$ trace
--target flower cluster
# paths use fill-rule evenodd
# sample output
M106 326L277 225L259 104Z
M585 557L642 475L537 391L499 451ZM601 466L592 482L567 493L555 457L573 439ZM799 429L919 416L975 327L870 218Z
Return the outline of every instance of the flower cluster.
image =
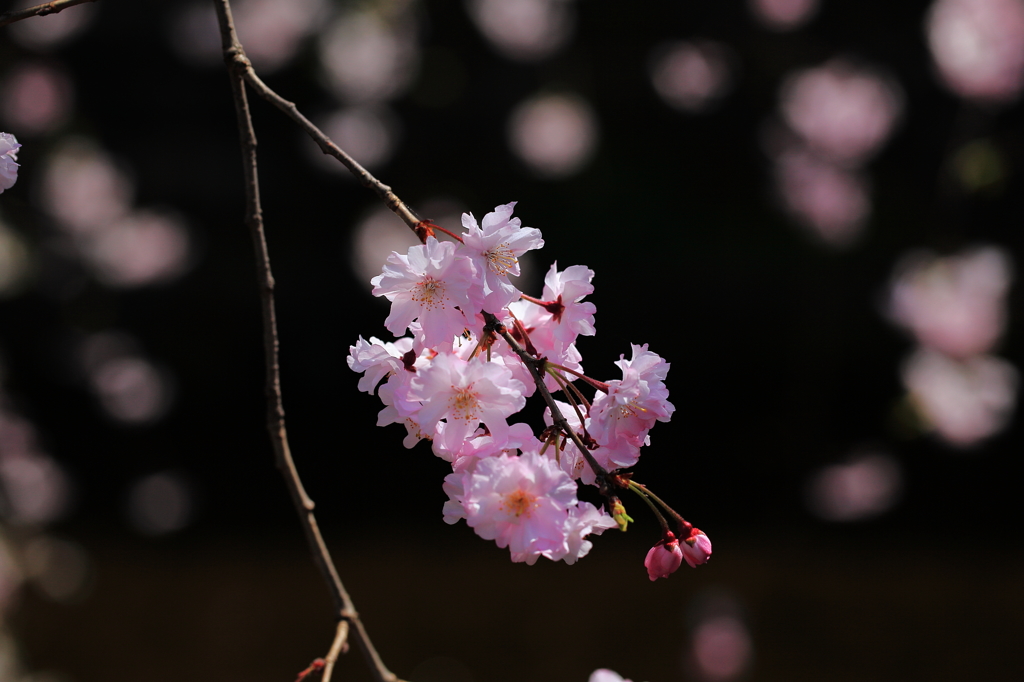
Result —
M616 361L622 377L601 382L584 375L576 338L595 334L593 303L583 300L593 293L593 270L578 264L560 271L554 263L546 275L541 299L524 294L513 283L523 253L543 247L541 232L512 217L514 202L496 208L479 222L470 214L463 215L464 234L454 235L457 242L436 240L433 230L448 231L425 221L416 229L423 242L402 254L393 251L379 275L372 279L373 293L393 303L384 325L395 337L409 333L393 342L360 338L350 349L349 368L363 374L357 386L366 393L376 392L384 404L377 425L400 423L407 429L406 448L428 439L434 454L450 463L453 471L445 479L444 521L453 524L462 519L482 537L509 548L513 561L533 564L540 556L572 564L591 550L588 537L631 521L615 493L626 488L638 494L657 512L656 501L679 523L680 537L687 537L691 526L621 470L635 465L656 421L669 421L674 411L664 384L670 365L646 346L632 345L631 358ZM528 424L508 422L537 391L545 398L547 427L538 435ZM596 485L606 499L608 511L577 499L578 483ZM579 379L597 390L589 400L575 383ZM705 562L711 545L701 533L707 548L701 561L685 556L692 565ZM556 402L550 394L561 390L567 402ZM661 514L663 532L674 538Z

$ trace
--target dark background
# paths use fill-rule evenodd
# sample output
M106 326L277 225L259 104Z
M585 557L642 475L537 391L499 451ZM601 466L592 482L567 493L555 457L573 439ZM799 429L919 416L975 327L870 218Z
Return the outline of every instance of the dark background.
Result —
M764 30L741 2L576 2L577 26L569 45L538 63L517 63L495 52L471 23L461 2L419 2L420 76L392 105L403 130L397 154L376 173L415 209L437 196L454 197L477 216L515 199L516 215L545 234L537 269L583 263L596 271L597 337L579 342L587 369L606 379L630 343L644 343L669 360L674 421L659 425L635 473L710 535L716 551L709 565L651 584L641 565L657 526L635 502L629 534L596 538L593 553L577 565L511 565L504 551L440 520L446 466L422 445L407 452L401 427L375 428L379 402L359 392L344 359L357 336L383 336L386 310L348 268L353 226L377 205L372 193L311 163L301 132L276 110L252 96L266 225L277 288L285 403L293 452L342 573L388 665L406 679L430 681L431 660L459 660L466 680L584 680L593 668L608 666L636 681L686 679L687 618L704 594L725 594L742 608L754 648L746 680L1020 680L1024 665L1012 649L1024 632L1024 586L1018 504L1021 433L1017 424L966 453L898 427L899 365L913 344L882 315L881 304L894 263L911 248L950 252L981 242L1023 253L1021 105L973 109L937 84L921 27L928 2L828 2L808 26L788 34ZM7 616L27 667L58 672L69 680L289 680L327 648L333 630L327 595L308 557L265 433L260 318L251 244L244 227L240 156L228 81L222 69L185 64L168 45L165 28L178 2L100 0L87 30L49 53L74 79L76 112L64 131L88 134L133 171L137 203L170 206L185 216L196 250L193 268L173 283L130 290L110 289L45 252L52 226L32 203L38 163L59 134L23 141L19 182L0 199L7 222L42 254L37 284L0 302L5 389L73 483L73 506L46 531L80 545L89 558L89 584L72 600L54 604L29 586ZM873 214L860 241L845 251L825 248L792 224L771 199L769 162L759 140L787 73L848 54L882 66L903 86L906 102L902 123L871 165ZM127 427L107 418L70 366L75 338L110 329L128 330L174 376L177 397L157 423ZM515 103L543 88L568 89L589 99L601 127L596 157L578 173L561 181L536 178L506 148L505 121ZM864 445L886 450L902 467L903 495L879 518L851 524L827 524L806 510L803 491L809 475ZM740 65L733 92L711 113L689 116L666 107L651 87L646 68L652 48L666 40L712 38L732 47ZM129 486L141 476L170 468L191 482L193 522L178 532L151 538L134 531L124 511ZM999 192L977 198L947 193L944 169L967 116L1004 151L1011 170ZM311 41L288 66L264 78L279 93L313 114L334 105L319 81ZM1009 327L998 354L1021 367L1019 296L1011 290ZM433 105L423 90L450 74L452 59L461 73L448 104ZM28 50L0 37L0 65L31 57ZM53 278L77 278L73 295L54 295ZM337 679L364 679L355 652ZM430 60L446 54L440 77Z

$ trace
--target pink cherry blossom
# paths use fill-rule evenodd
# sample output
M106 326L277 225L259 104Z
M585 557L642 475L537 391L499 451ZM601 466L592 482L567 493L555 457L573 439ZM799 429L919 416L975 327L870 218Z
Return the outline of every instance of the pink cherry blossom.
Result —
M668 422L675 408L667 399L668 391L663 382L670 366L656 354L647 350L647 345L639 346L632 344L633 356L628 362L622 355L616 363L622 371L624 379L608 381L608 391L595 397L590 412L591 420L590 433L602 446L618 449L617 442L621 441L638 448L647 443L647 433L656 421Z
M621 439L612 442L609 446L601 445L588 453L604 470L611 471L631 467L637 463L640 455L640 446ZM571 440L561 444L557 457L560 467L571 477L589 485L595 484L596 475L583 455ZM584 431L580 424L578 416L572 406L555 400L556 405L573 431L582 436ZM544 415L545 425L553 425L550 409L546 409ZM584 423L589 431L591 422L590 418L585 418Z
M448 428L447 422L440 422L436 426L432 446L435 455L452 463L453 470L457 472L467 470L475 459L493 456L503 453L510 454L517 450L538 451L542 444L533 433L532 428L526 423L511 424L504 439L498 439L493 434L480 429L468 438L462 437L460 428Z
M482 281L482 294L481 307L489 312L498 313L522 294L509 280L509 276L520 276L519 259L526 251L541 248L544 243L539 230L535 228L522 228L520 219L511 217L516 201L497 207L483 218L481 227L471 213L462 215L463 226L468 230L463 236L463 245L459 247L459 254L472 261L477 271L477 278Z
M500 363L487 361L482 357L467 361L452 355L440 354L411 379L409 397L422 403L419 413L419 421L423 428L433 430L440 419L446 419L449 439L470 437L482 421L496 439L502 440L508 437L508 426L506 418L525 407L524 385L513 377L510 370Z
M658 355L648 350L648 343L641 346L631 343L632 355L631 360L625 360L624 355L620 355L620 360L614 362L624 373L628 370L635 370L638 374L638 378L652 385L656 382L664 382L671 365Z
M22 145L18 143L14 135L0 131L0 193L12 187L16 182L19 165L17 161L18 150Z
M712 553L712 549L710 541L706 534L696 528L691 528L689 537L684 540L680 547L683 557L690 567L694 567L707 563Z
M379 388L378 395L385 405L378 415L377 426L385 426L392 423L401 423L406 427L407 435L402 444L407 448L413 448L421 439L431 439L434 434L433 429L426 430L420 425L418 413L421 406L419 402L408 399L409 384L413 375L408 372L400 372L392 375L386 383Z
M392 302L392 309L385 323L386 328L397 336L403 334L415 320L419 320L422 328L421 345L428 347L447 342L462 333L471 318L480 308L471 301L470 292L474 275L474 267L470 261L456 256L454 243L440 242L429 236L425 244L411 247L405 257L393 251L380 274L371 280L374 296L384 296Z
M666 578L681 566L684 556L679 541L671 532L666 532L667 537L659 541L648 553L644 563L651 581L661 578Z
M371 394L383 378L404 368L403 356L412 350L412 338L406 338L400 339L394 343L384 342L372 336L368 343L360 335L355 346L350 346L350 353L347 359L348 366L354 371L365 373L358 383L358 389Z
M552 560L562 559L568 564L573 564L579 559L587 555L592 547L592 543L585 538L592 534L600 535L605 530L619 527L617 523L612 516L604 510L586 502L581 502L575 507L570 508L565 528L567 544L566 553L562 556L549 556Z
M568 510L577 504L575 483L548 458L529 452L517 457L504 454L479 460L470 472L449 475L445 481L445 489L452 498L445 506L445 520L450 523L457 521L461 512L470 527L484 539L495 540L499 547L508 547L514 558L530 562L527 557L558 554L563 556L568 553L566 523Z
M597 307L591 302L583 302L582 299L595 291L591 282L595 273L583 265L574 265L561 272L557 271L557 260L546 274L543 295L545 301L554 302L561 308L554 311L548 310L555 325L553 335L559 343L560 347L564 348L574 343L578 335L592 336L596 333L594 317Z

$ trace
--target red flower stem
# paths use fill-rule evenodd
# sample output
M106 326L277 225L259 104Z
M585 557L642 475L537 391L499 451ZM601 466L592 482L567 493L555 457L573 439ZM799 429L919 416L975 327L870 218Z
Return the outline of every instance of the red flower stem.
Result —
M582 424L585 422L584 417L579 408L578 404L573 396L567 389L571 387L579 393L577 389L548 365L547 371L556 380L569 403L573 408Z
M563 366L554 363L550 363L552 367L573 375L583 380L595 388L603 392L608 393L609 391L609 387L607 383L598 381L579 372Z
M681 528L688 530L692 528L692 525L660 498L652 492L645 486L630 480L628 487L636 492L639 492L646 496L648 496L658 504L679 524Z
M450 236L455 239L460 243L464 243L463 239L460 235L456 234L445 228L431 222L429 224L433 229L438 230Z
M547 306L550 302L543 301L537 298L530 296L526 294L521 294L521 299L525 300L532 303L542 306Z
M589 415L591 404L580 390L573 384L567 381L566 385L575 395L577 399L581 404L585 406ZM569 392L566 392L567 397Z

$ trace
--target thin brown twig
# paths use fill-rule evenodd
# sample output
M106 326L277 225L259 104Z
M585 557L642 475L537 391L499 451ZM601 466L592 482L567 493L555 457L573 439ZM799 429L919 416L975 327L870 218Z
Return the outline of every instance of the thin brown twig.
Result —
M322 680L329 682L336 662L338 658L345 649L347 642L349 627L348 621L344 620L339 620L334 640L330 649L325 659L325 665L323 673Z
M294 103L284 99L266 85L256 74L250 65L244 71L246 80L256 93L285 113L290 118L300 125L320 147L323 152L336 158L365 186L373 190L389 209L405 222L415 232L421 221L409 207L394 194L390 187L376 178L343 150L336 145L333 141L302 114Z
M0 14L0 27L35 16L44 16L57 13L69 7L90 2L95 2L98 0L51 0L53 1L30 7L17 10L13 10Z
M341 581L319 529L313 511L315 505L305 491L291 454L286 433L278 354L279 349L274 298L274 283L265 236L260 200L256 151L257 142L251 119L245 88L245 74L251 71L251 66L237 37L233 22L229 0L215 0L225 59L230 78L242 150L246 198L245 221L252 237L256 254L264 332L266 375L267 424L278 467L282 473L294 505L303 522L303 528L314 558L332 595L337 618L347 626L338 628L332 648L332 666L351 631L364 654L377 682L401 682L384 665L368 636L351 599ZM329 682L329 671L325 669L322 681Z

